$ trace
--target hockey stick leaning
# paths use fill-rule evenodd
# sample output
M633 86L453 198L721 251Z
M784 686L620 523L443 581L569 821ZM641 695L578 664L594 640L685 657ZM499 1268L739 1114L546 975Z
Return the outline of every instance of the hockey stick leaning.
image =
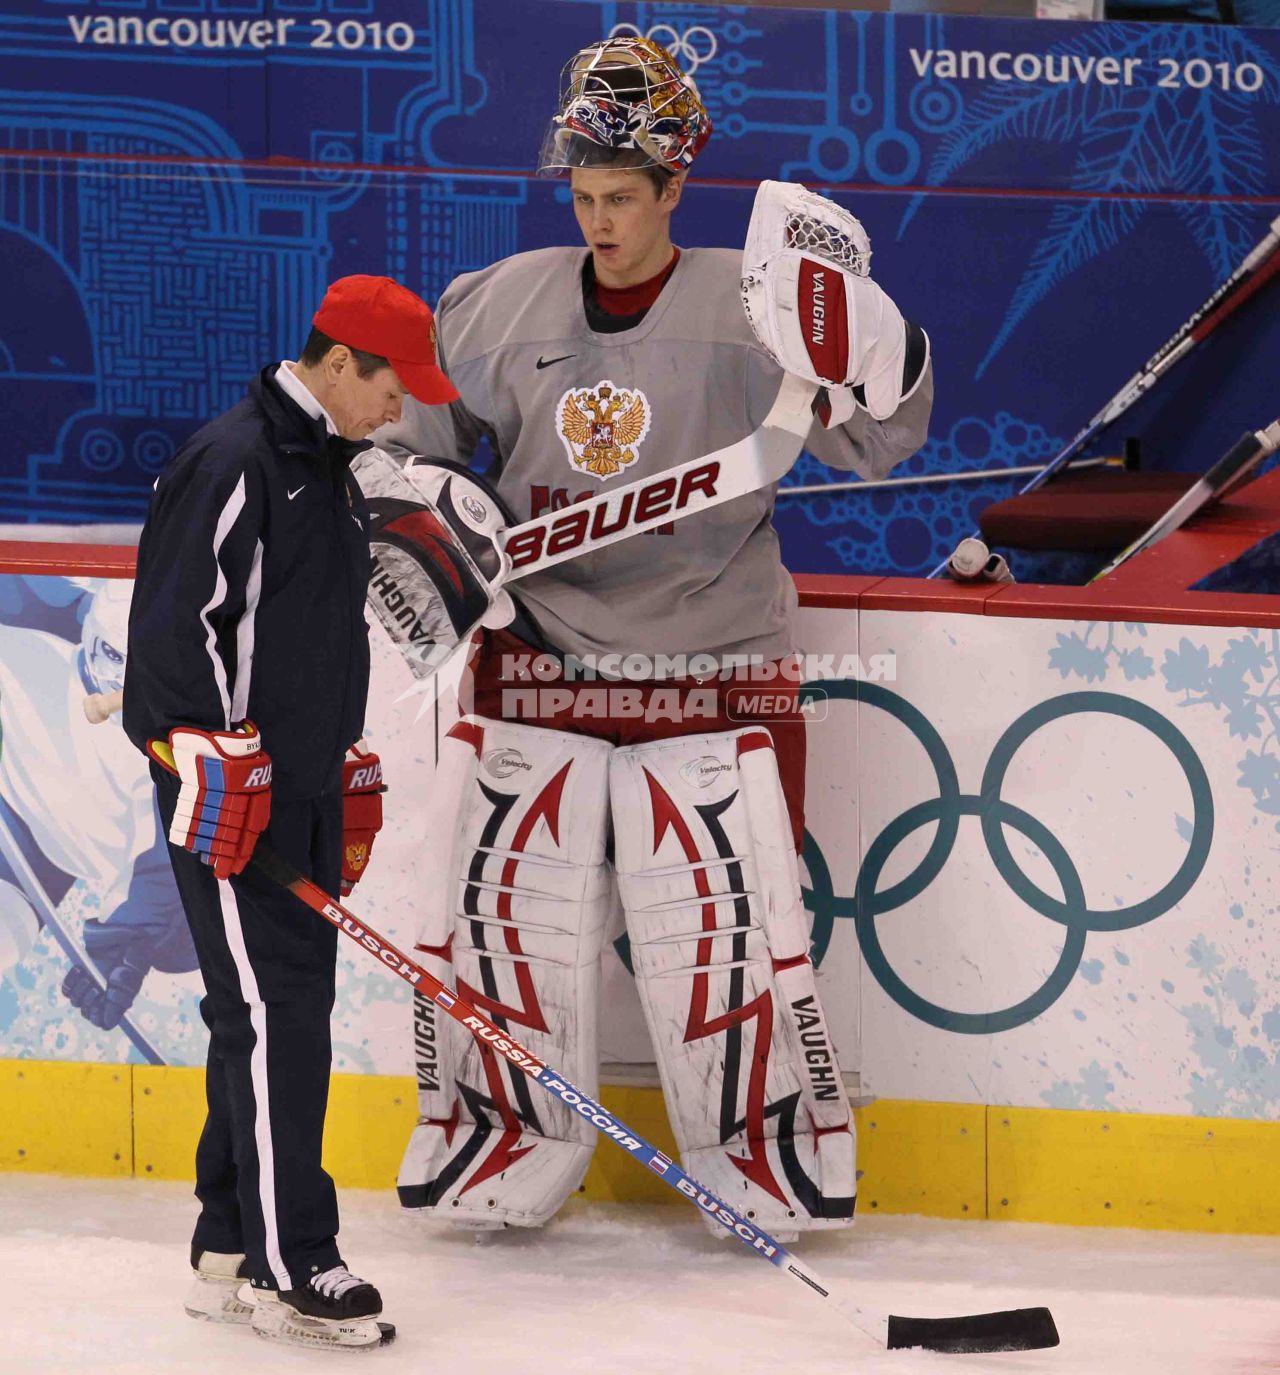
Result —
M1157 543L1182 526L1209 501L1220 497L1240 481L1262 460L1280 448L1280 418L1262 431L1247 433L1147 530L1114 558L1089 581L1094 582L1110 573L1134 556Z
M782 1245L693 1180L676 1164L550 1067L529 1053L509 1034L348 911L260 842L251 863L259 872L294 893L306 905L383 962L386 967L435 1003L479 1040L581 1116L745 1244L752 1251L832 1305L861 1330L888 1348L920 1347L946 1353L1017 1351L1056 1346L1059 1338L1049 1309L1041 1307L937 1319L880 1314L834 1296L825 1283Z
M1279 216L1271 224L1267 233L1235 270L1187 321L1107 403L1079 433L1030 481L1019 489L1018 496L1037 489L1066 467L1079 452L1150 390L1162 376L1201 341L1206 338L1241 305L1280 272L1280 220ZM928 574L929 578L938 578L946 572L947 560Z

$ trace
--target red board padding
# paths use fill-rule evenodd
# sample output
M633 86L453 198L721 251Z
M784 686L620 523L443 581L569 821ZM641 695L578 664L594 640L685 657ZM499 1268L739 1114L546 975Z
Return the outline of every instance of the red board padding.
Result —
M859 605L862 610L923 611L983 615L986 604L1000 589L1001 584L987 583L958 584L947 579L928 580L902 577L885 577L860 597Z
M88 544L68 544L40 541L0 541L0 573L60 576L133 577L136 565L136 547Z
M878 576L814 574L795 574L794 579L802 607L856 608L863 593L885 580Z
M990 504L981 514L979 522L983 540L989 545L1017 549L1116 553L1143 534L1196 481L1196 473L1140 472L1092 468L1069 472L1036 490Z

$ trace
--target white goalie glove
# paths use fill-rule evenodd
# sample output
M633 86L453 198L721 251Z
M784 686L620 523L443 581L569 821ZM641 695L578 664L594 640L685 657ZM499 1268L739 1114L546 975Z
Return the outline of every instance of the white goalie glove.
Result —
M855 399L877 420L888 419L915 390L927 369L930 342L922 328L904 320L896 305L869 276L871 249L864 227L850 212L799 185L766 180L759 186L744 248L742 289L745 312L760 343L786 371L833 389L831 425L850 417Z
M499 584L510 568L500 542L501 532L515 521L495 490L481 477L456 463L413 457L405 464L374 447L359 454L351 467L370 506L370 549L373 566L368 601L395 643L401 646L415 676L430 676L477 627L500 628L513 621L516 606Z

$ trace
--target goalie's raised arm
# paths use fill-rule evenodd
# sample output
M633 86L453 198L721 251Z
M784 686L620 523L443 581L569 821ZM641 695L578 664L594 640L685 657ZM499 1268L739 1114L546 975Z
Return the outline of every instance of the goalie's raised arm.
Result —
M929 338L920 326L905 320L894 301L870 276L871 245L862 224L847 210L797 184L764 180L758 190L743 254L743 302L752 330L771 358L787 371L825 386L829 404L818 412L823 423L811 433L809 447L826 462L876 478L920 447L926 435L932 397Z
M830 387L851 387L857 401L877 420L887 419L919 386L929 362L929 338L919 326L906 322L894 302L870 277L871 242L859 220L836 204L795 184L765 180L758 189L743 255L743 300L749 322L762 345L785 370Z

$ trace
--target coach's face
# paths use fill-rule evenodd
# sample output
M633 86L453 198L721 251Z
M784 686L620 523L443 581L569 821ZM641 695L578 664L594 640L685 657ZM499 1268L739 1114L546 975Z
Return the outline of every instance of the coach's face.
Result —
M571 189L577 221L593 256L597 280L609 287L627 286L643 281L663 270L670 258L670 217L679 201L682 177L674 177L659 190L644 172L634 170L574 169L571 175Z
M342 345L330 350L324 365L329 387L323 401L340 435L347 440L362 440L382 425L399 421L407 392L394 369L386 366L362 376L353 355Z

